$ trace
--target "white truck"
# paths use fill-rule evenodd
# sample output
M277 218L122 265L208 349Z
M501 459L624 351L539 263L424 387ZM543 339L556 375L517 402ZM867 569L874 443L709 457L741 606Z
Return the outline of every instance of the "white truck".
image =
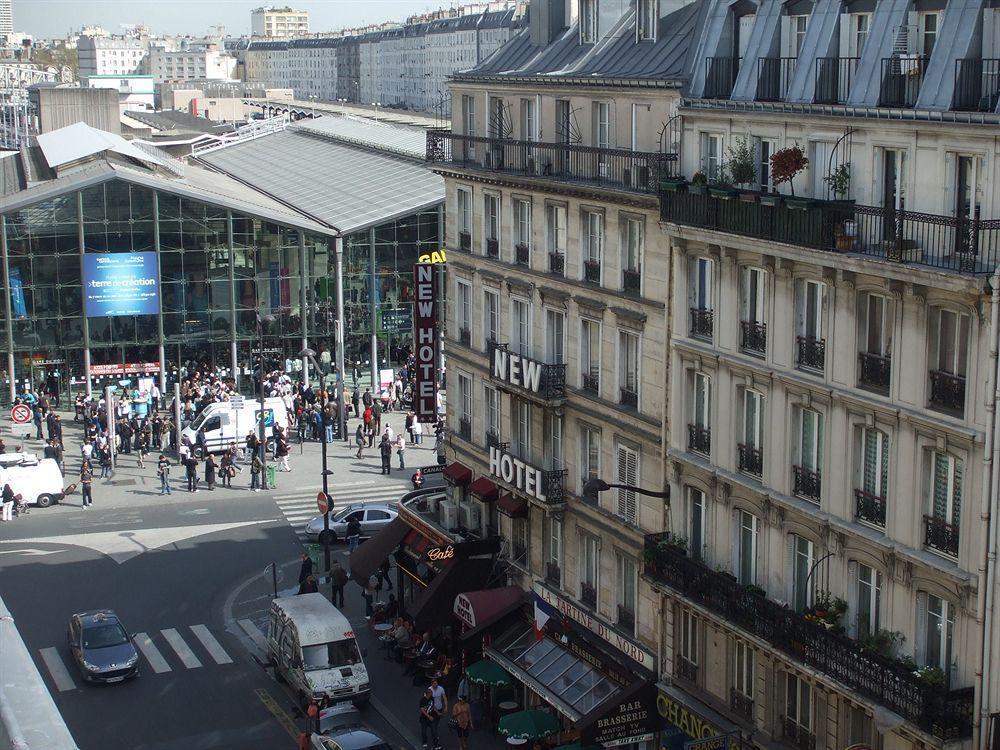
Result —
M20 494L26 504L45 508L63 499L65 492L63 483L64 479L56 461L50 458L39 459L32 453L0 454L0 490L8 482L15 494Z
M239 399L234 406L233 400L220 401L208 405L182 432L182 438L187 437L196 456L200 458L209 453L222 453L234 443L242 448L247 433L252 431L259 435L259 416L261 412L260 401L251 399ZM273 435L275 425L287 428L287 409L284 399L277 397L271 397L264 400L264 431L268 451L272 451L274 443Z
M278 677L288 683L303 705L326 698L332 702L352 702L357 709L366 706L370 696L369 676L351 625L345 616L320 593L311 593L273 599L270 611L267 638L268 655Z

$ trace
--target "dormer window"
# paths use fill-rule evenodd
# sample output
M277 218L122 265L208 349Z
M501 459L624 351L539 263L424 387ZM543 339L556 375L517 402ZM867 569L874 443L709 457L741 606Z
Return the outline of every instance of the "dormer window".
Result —
M637 41L655 41L658 16L658 0L638 0L637 35Z
M580 40L582 44L591 44L597 42L597 0L581 0L580 7Z

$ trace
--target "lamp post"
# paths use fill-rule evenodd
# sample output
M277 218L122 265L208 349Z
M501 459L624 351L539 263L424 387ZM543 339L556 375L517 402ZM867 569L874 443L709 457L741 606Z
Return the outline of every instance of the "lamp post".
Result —
M661 498L669 505L670 497L669 487L664 491L658 491L650 490L631 485L618 483L610 484L599 478L591 478L584 485L581 494L582 499L587 502L596 503L598 498L598 493L613 489L621 489L652 497Z
M329 577L331 566L330 531L329 527L330 513L333 509L329 507L330 499L328 488L328 476L333 473L328 468L328 448L326 427L328 398L326 390L321 379L321 391L324 395L321 407L322 420L321 427L322 465L322 490L327 503L327 511L323 515L323 532L321 536L324 552L324 570ZM308 358L317 372L323 373L316 359L314 350L306 348L299 353L300 357Z
M259 448L261 456L261 485L266 490L266 448L265 425L265 402L264 381L265 373L264 332L264 324L274 322L275 318L272 314L262 315L256 311L256 320L258 332L259 351L258 393L260 410L258 420L258 435L260 443Z

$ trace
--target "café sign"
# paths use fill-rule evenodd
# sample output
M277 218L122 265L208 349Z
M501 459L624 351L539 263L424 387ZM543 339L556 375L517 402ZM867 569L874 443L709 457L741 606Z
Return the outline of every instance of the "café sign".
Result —
M489 463L491 473L527 496L535 498L542 502L546 502L544 472L509 454L504 452L496 446L490 446Z
M650 740L663 722L656 710L656 687L650 682L642 687L624 700L613 706L591 725L581 730L582 738L586 744L608 747L634 744Z
M492 376L496 379L501 380L515 386L526 389L534 393L538 393L541 386L542 364L530 359L511 352L504 348L498 346L493 349Z
M655 655L620 633L601 620L567 600L556 594L537 581L532 588L545 602L555 608L564 616L578 623L592 632L614 648L649 671L655 673Z

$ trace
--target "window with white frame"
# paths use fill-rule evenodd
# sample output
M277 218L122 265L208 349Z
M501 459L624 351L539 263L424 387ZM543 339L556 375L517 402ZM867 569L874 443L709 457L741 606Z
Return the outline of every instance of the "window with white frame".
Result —
M707 133L703 133L701 137L701 170L710 181L716 181L720 179L724 156L722 135Z
M758 392L750 389L743 389L742 442L738 445L740 470L755 476L761 476L763 467L763 417L764 395Z
M627 445L617 445L617 474L616 483L637 487L639 478L639 455L637 451ZM617 496L616 515L635 526L638 522L637 494L633 491L619 488L615 491Z
M515 297L511 299L512 324L511 339L511 351L524 357L530 357L531 348L530 335L531 331L530 310L529 301Z
M754 648L742 640L736 640L734 651L734 690L746 698L753 698L754 694Z
M794 15L789 18L790 38L791 56L797 58L800 54L805 37L808 23L809 15Z
M812 687L807 681L791 673L786 673L786 709L785 720L792 725L791 729L797 734L799 729L806 733L811 732L813 703L812 696Z
M631 632L634 627L637 602L637 568L636 561L632 558L620 553L616 555L617 591L618 599L617 603L619 608L617 623Z
M918 599L922 609L922 622L918 623L918 632L922 630L922 639L919 657L922 665L940 668L948 679L952 660L952 646L954 626L955 608L950 602L934 595L921 593Z
M740 317L741 322L764 325L766 318L765 304L766 284L766 270L750 266L741 266L740 271L741 282Z
M521 141L533 142L538 140L537 117L536 101L535 98L525 97L520 99L520 114L521 136Z
M595 393L599 392L599 383L601 348L601 323L587 318L581 318L580 364L581 368L581 384L584 389Z
M638 0L637 41L655 41L658 18L658 5L657 0Z
M812 409L800 408L798 412L799 432L797 450L797 459L796 494L818 501L819 499L823 446L823 435L824 419L821 413Z
M711 400L711 376L701 372L693 373L692 412L689 439L689 449L708 454L710 448Z
M471 285L466 282L460 280L456 282L457 302L456 307L458 319L458 325L462 337L465 341L471 330L471 317L472 313L471 298L472 290Z
M968 315L941 308L931 308L929 326L931 334L931 350L932 368L938 371L963 378L966 376L970 324Z
M880 571L860 563L855 566L857 571L856 586L856 614L854 638L862 640L874 635L880 628L881 599L882 591L882 575Z
M859 295L859 313L858 317L860 326L859 337L863 347L862 352L881 358L890 358L893 327L893 308L892 301L883 295L865 292Z
M598 149L597 158L598 175L605 178L609 173L608 158L606 150L610 148L611 130L610 112L611 108L609 102L593 102L593 125L592 129L593 141L593 146Z
M603 250L604 228L604 217L602 213L594 211L584 211L582 215L583 229L583 254L585 266L585 279L600 282L600 268ZM586 270L589 264L591 270Z
M741 585L748 586L757 584L758 549L760 530L760 520L756 515L744 510L738 510L738 517L739 524L738 533L737 568L737 578Z
M513 403L512 423L514 440L512 447L515 456L525 461L530 459L530 451L531 441L530 437L531 425L531 412L530 403L522 399L512 399Z
M484 335L487 342L499 342L500 338L500 297L499 292L488 289L483 290L484 307L483 311L484 319Z
M470 95L462 95L462 108L463 134L471 137L463 140L463 148L470 159L475 157L476 146L473 138L478 135L477 131L476 114L476 101L474 96Z
M799 337L814 341L819 341L823 339L823 316L825 284L821 282L810 280L799 280L796 286L796 332Z
M957 536L960 520L962 500L963 461L950 454L938 451L931 453L930 500L930 515L937 526L944 524ZM936 543L930 546L940 547Z
M598 539L590 534L581 533L580 577L581 585L581 599L585 601L589 599L587 587L593 592L594 601L596 604L596 593L599 581L599 562L600 552Z
M714 261L709 258L696 256L689 259L688 270L689 303L691 318L690 332L692 336L711 339L714 329L714 297L713 293Z
M621 261L623 270L628 272L641 273L641 262L643 246L643 219L636 217L623 215L620 219L621 242L622 256Z
M884 504L888 494L889 439L885 433L875 428L862 428L861 435L861 490L869 496Z
M581 488L587 481L600 477L601 447L601 434L598 430L585 426L580 427L580 451L581 479Z
M789 537L791 564L790 576L791 588L791 603L796 612L802 613L814 603L815 581L813 575L813 566L815 562L815 554L813 542L803 537L793 534Z
M565 360L565 338L564 334L565 324L565 314L557 310L546 309L546 364L563 364Z
M703 560L706 544L705 534L706 528L706 497L704 492L694 487L688 487L688 521L689 549L692 559Z
M464 188L458 188L456 192L457 209L456 213L458 225L458 230L461 235L468 235L471 243L472 227L472 194L471 190ZM460 236L460 244L463 249L469 249L469 246L462 245L462 239Z
M531 201L520 199L513 200L514 214L515 234L514 238L515 244L530 249L531 243Z
M583 44L591 44L597 41L598 10L597 5L599 0L580 0L580 42Z
M699 647L698 618L688 610L682 610L680 614L679 643L680 657L690 665L696 667L699 662Z
M528 558L530 548L529 541L529 525L526 518L512 518L511 523L512 533L511 544L512 548L511 561L522 568L527 569L529 561Z
M567 230L567 206L555 204L546 204L546 239L548 252L562 255L566 253Z
M848 52L850 57L856 57L860 58L863 52L870 26L871 17L871 13L852 13L848 15L850 20L849 27L849 45Z
M473 407L472 379L465 374L459 374L458 378L459 414L460 423L467 423L471 426Z
M549 532L548 537L547 562L557 567L557 569L561 567L563 531L563 521L553 516L549 516L548 521L548 528Z
M484 195L484 234L487 240L491 240L498 241L500 233L500 196L488 193Z
M775 188L771 168L770 158L778 149L778 145L776 140L767 138L755 137L753 138L756 161L757 182L760 190L763 192L773 192Z
M492 435L496 442L500 441L501 408L500 394L497 389L485 384L484 389L485 415L484 413L486 435Z
M927 58L931 56L936 40L939 25L940 11L923 11L917 13L918 21L918 51L921 56Z
M544 417L546 424L545 438L546 446L546 461L548 470L561 470L564 465L563 440L563 416L546 411Z
M619 386L621 393L621 402L634 408L638 408L639 398L639 335L628 331L619 330L619 353L618 374Z

